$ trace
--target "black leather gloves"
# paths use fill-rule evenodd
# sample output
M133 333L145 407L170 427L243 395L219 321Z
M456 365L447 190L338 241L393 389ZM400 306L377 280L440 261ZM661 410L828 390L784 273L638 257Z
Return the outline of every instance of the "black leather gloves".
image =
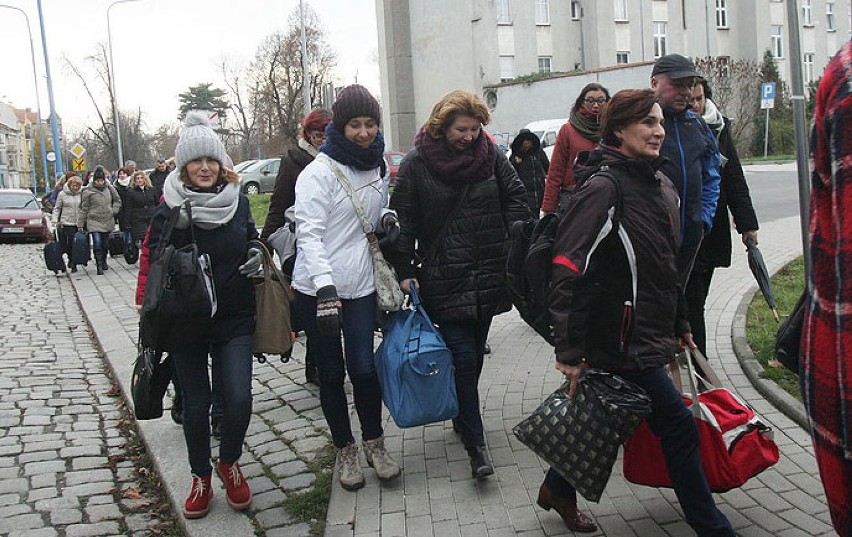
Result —
M316 317L317 329L323 336L331 338L340 337L342 303L338 297L336 288L333 284L319 289L316 296L317 300Z

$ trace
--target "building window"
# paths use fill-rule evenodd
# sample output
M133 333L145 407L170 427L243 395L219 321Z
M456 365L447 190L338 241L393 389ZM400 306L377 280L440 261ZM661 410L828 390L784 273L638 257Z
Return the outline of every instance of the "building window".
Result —
M716 24L717 28L728 28L727 9L726 0L716 0Z
M813 26L812 11L812 0L802 0L802 24L809 27Z
M514 56L500 56L499 61L500 75L501 81L506 81L511 80L515 77L514 70Z
M629 63L629 51L617 51L616 54L616 64L625 64Z
M499 0L497 1L499 11L497 20L498 24L511 24L510 9L510 0Z
M654 27L654 32L653 36L654 42L654 57L658 58L667 54L666 49L667 51L666 42L667 38L666 34L667 28L667 22L656 21L653 23Z
M826 30L831 32L836 31L835 22L835 2L826 2Z
M552 73L552 56L538 56L538 73Z
M717 56L717 70L720 79L725 79L730 77L730 56Z
M814 81L814 53L804 53L803 58L803 77L805 83L810 83Z
M774 58L779 59L784 57L783 52L783 25L771 25L771 50Z
M582 13L582 9L579 2L575 0L571 2L571 16L572 20L580 20Z
M614 0L614 19L617 21L628 21L627 0Z
M536 12L535 11L537 25L550 25L549 14L549 0L536 0L535 6Z

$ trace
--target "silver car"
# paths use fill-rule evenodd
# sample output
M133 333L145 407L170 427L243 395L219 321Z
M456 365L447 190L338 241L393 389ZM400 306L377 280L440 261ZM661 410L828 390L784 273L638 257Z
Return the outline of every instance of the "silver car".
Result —
M280 158L272 158L260 160L249 166L239 173L242 192L248 195L252 195L260 193L268 193L273 191L280 164Z

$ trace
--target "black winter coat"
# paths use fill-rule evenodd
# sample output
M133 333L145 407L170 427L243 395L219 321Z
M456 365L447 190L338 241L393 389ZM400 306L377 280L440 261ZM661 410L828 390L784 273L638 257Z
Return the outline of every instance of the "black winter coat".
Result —
M116 221L118 224L121 231L131 231L130 213L128 209L128 200L127 195L131 187L122 185L116 181L113 185L118 193L122 203L120 211L116 217Z
M170 172L169 173L168 169L161 171L156 169L150 174L149 178L153 186L161 192L163 191L165 180Z
M621 185L623 206L618 236L610 234L617 193L615 185L605 177L593 176L577 189L560 223L554 248L550 313L554 328L556 359L564 364L579 365L584 358L591 366L614 372L633 371L660 366L674 359L677 337L689 331L683 294L678 284L676 262L680 225L678 195L672 182L657 170L662 161L631 159L612 149L603 148L579 155L588 159L574 169L578 182L605 165ZM633 310L624 306L629 301Z
M468 321L492 316L508 310L511 304L505 285L505 264L508 247L507 225L530 218L523 186L504 154L498 150L494 174L482 181L471 183L464 199L460 199L465 183L435 176L417 150L413 149L407 154L400 167L390 205L398 214L401 230L399 238L387 253L401 280L416 277L420 284L421 297L432 319L438 323L446 321ZM427 258L445 221L459 201L461 205L447 228L433 258Z
M523 129L515 138L512 143L512 154L510 160L525 188L527 196L527 203L534 216L538 216L543 201L545 181L549 168L549 161L541 146L539 138L532 132ZM521 143L525 140L530 140L534 146L527 152L523 152Z
M295 187L298 176L302 171L314 158L311 154L297 145L288 150L287 154L282 157L265 223L261 233L261 238L266 239L274 232L285 224L285 211L295 204Z
M739 234L758 229L758 223L742 167L730 131L730 120L724 117L724 125L718 140L720 153L728 160L723 166L721 172L720 195L711 232L704 238L695 262L697 267L729 267L731 263L732 245L728 209L732 213L736 229Z
M212 268L213 279L217 295L217 311L211 322L204 326L182 327L182 342L193 342L205 339L214 342L226 341L238 336L254 334L256 310L254 288L250 279L240 274L238 267L246 261L250 241L258 238L257 230L250 211L248 199L240 193L238 209L228 224L209 229L193 226L195 239L199 252L209 254ZM162 202L155 211L151 222L148 244L149 256L153 264L164 226L170 216L170 208ZM176 230L172 234L171 242L179 248L191 242L192 234L189 229Z
M127 215L129 227L133 241L140 241L144 239L154 211L159 204L160 195L159 190L153 187L148 187L144 189L135 186L127 190L124 197L125 201L123 208Z

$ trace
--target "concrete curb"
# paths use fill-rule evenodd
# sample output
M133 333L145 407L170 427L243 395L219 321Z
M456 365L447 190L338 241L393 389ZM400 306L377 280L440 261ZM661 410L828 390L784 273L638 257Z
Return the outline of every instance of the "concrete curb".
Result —
M758 289L755 289L751 292L744 294L736 310L733 320L731 331L733 350L742 369L753 386L762 395L776 408L807 431L811 431L803 404L781 388L773 381L760 377L765 369L755 358L746 338L745 328L748 307Z

